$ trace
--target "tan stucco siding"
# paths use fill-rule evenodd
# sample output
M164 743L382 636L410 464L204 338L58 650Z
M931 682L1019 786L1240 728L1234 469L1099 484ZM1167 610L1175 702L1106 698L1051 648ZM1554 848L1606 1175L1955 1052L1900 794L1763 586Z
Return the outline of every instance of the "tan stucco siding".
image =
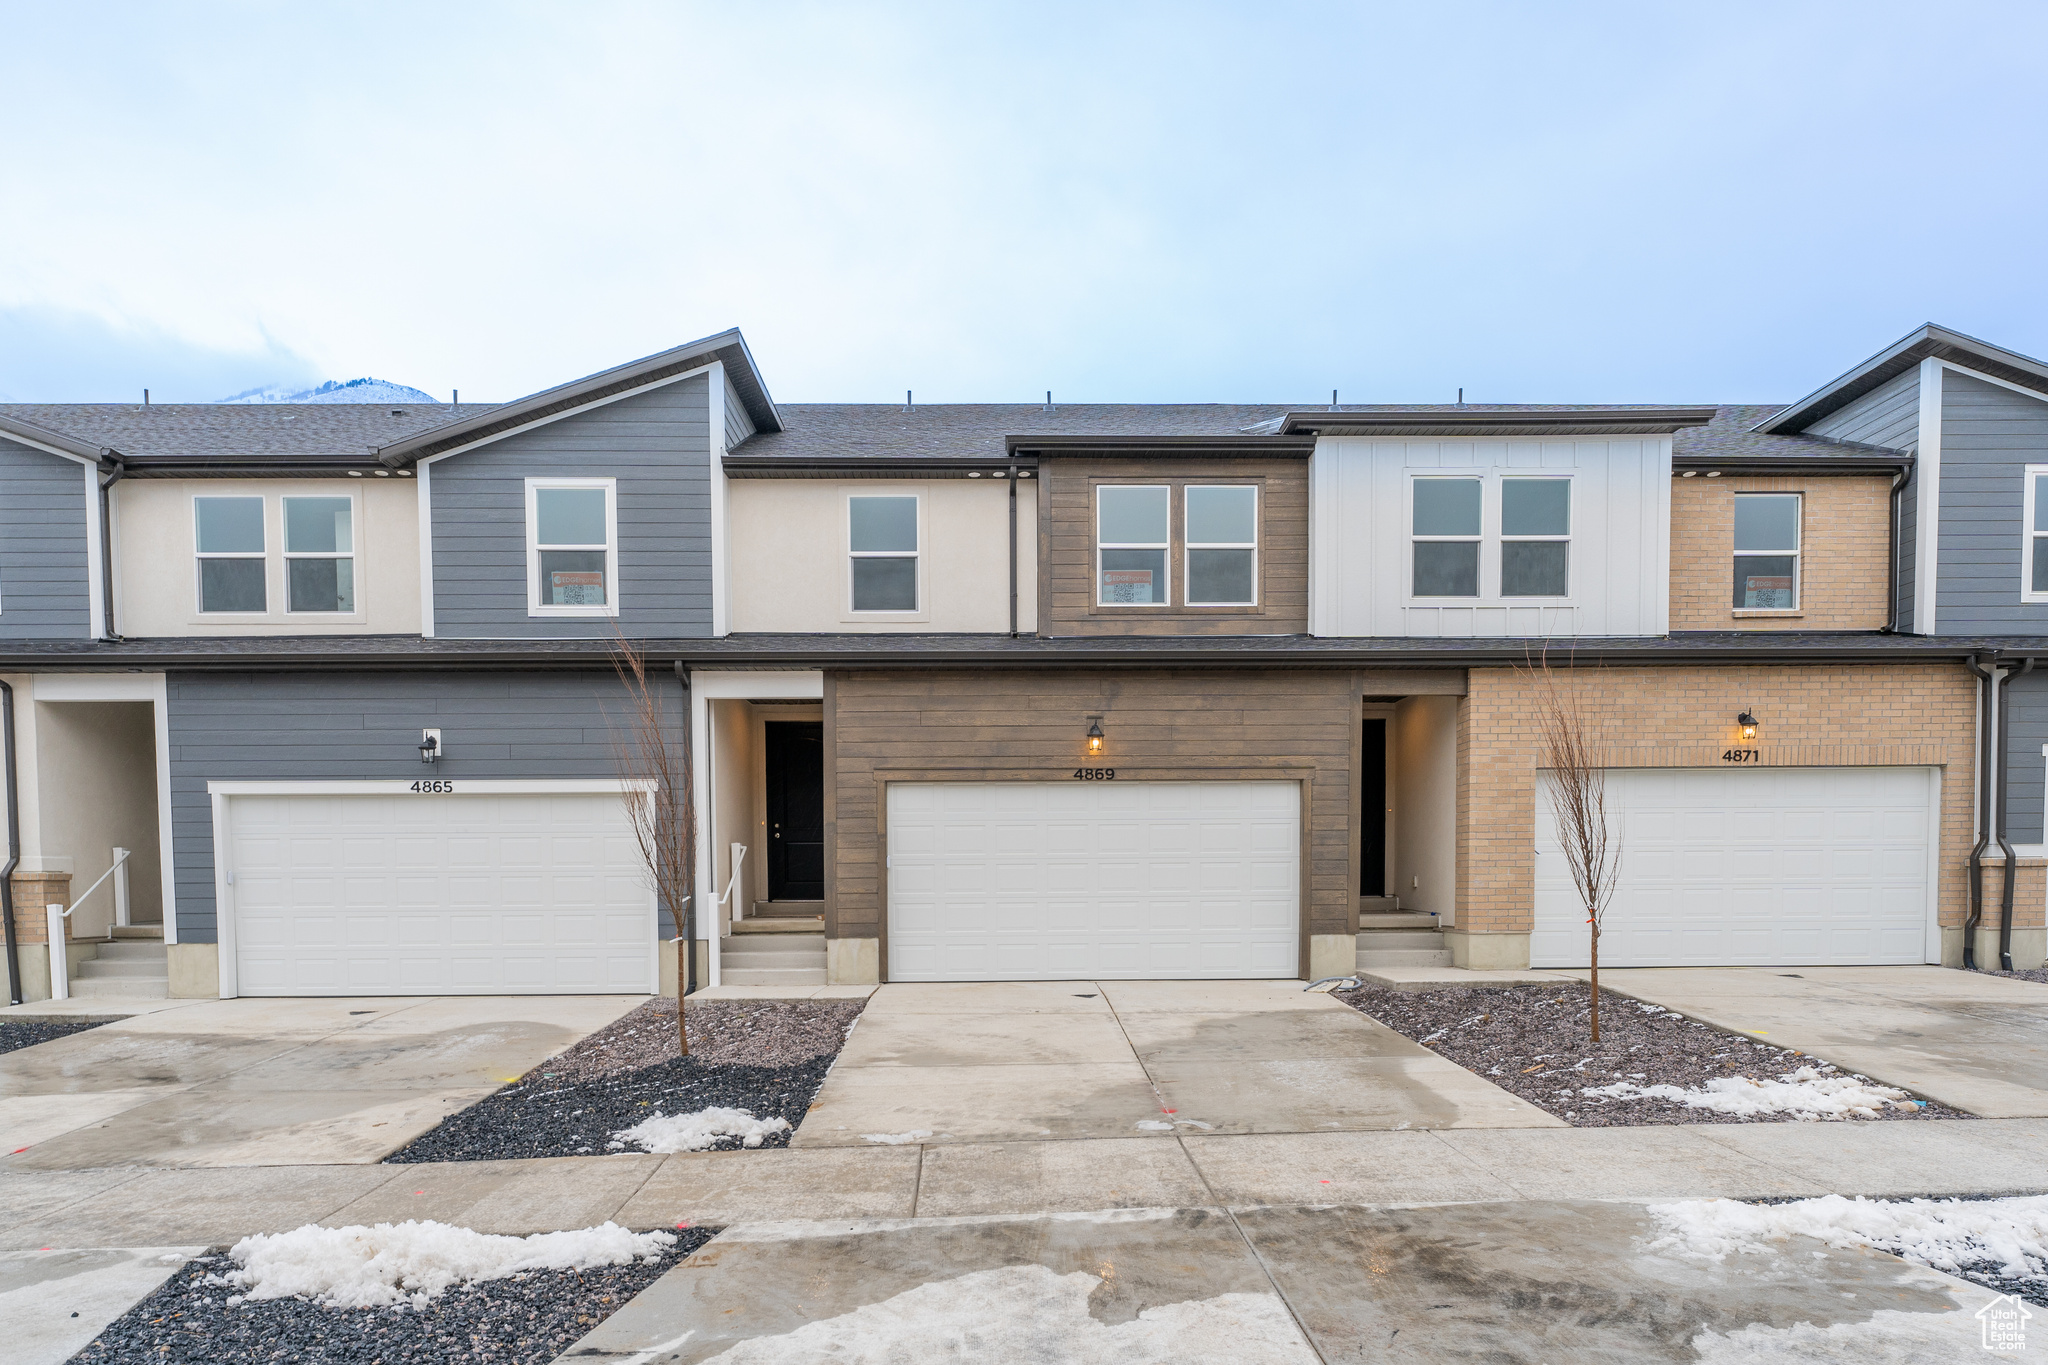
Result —
M1873 630L1886 625L1890 543L1890 477L1882 476L1674 478L1672 482L1670 630ZM1800 599L1797 611L1765 614L1738 612L1733 605L1734 494L1758 492L1802 494Z

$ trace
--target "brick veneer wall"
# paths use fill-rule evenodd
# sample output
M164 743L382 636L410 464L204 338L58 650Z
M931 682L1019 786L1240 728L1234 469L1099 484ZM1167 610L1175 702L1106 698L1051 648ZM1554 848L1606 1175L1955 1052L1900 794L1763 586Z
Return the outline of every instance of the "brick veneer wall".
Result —
M45 944L48 940L46 906L52 902L70 906L70 872L16 872L10 880L18 943ZM68 920L66 938L72 937Z
M1723 750L1741 742L1734 718L1747 707L1763 722L1756 743L1764 766L1941 765L1940 923L1958 927L1967 915L1967 857L1972 843L1975 681L1961 665L1915 664L1557 669L1563 685L1578 693L1607 767L1719 767ZM1527 933L1532 929L1537 737L1536 680L1516 669L1473 669L1458 721L1458 929L1467 932ZM1997 877L1987 875L1987 896L1995 916Z
M1890 544L1890 477L1880 476L1674 478L1671 517L1670 630L1857 630L1881 628L1886 623ZM1800 607L1796 615L1740 616L1732 606L1734 493L1794 492L1803 494Z

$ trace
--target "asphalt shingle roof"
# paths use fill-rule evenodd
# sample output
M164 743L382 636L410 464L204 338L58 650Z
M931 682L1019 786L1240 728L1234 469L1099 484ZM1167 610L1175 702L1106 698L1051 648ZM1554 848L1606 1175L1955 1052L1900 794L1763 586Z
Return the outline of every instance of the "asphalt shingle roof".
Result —
M209 456L273 457L281 463L308 457L369 457L371 448L490 410L495 405L389 404L0 404L0 413L138 459L202 460Z

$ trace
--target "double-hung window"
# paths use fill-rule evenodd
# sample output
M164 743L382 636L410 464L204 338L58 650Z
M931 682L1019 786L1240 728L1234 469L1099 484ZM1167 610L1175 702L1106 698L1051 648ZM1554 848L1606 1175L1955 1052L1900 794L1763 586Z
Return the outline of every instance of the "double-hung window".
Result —
M2034 465L2026 467L2025 503L2026 540L2023 551L2023 587L2022 600L2030 602L2048 602L2048 466Z
M1190 606L1251 606L1257 603L1256 562L1258 535L1258 487L1251 485L1189 485L1184 489L1186 603Z
M1478 597L1480 593L1479 571L1482 536L1483 481L1477 478L1421 477L1412 482L1412 594L1417 597Z
M526 479L529 581L529 615L591 616L617 614L617 538L615 481L611 479L533 478Z
M1168 562L1171 544L1171 489L1165 485L1102 485L1097 487L1097 603L1106 606L1167 605L1171 602Z
M197 563L197 598L201 613L263 613L267 610L265 520L264 498L260 496L202 496L193 498Z
M295 613L350 613L355 612L354 499L348 496L287 496L282 498L287 611Z
M1797 610L1799 605L1801 494L1734 494L1734 578L1733 607L1739 610Z
M919 608L919 498L913 494L853 495L848 498L851 609L855 612L916 612Z
M1569 564L1571 517L1571 480L1563 478L1503 477L1501 483L1500 529L1501 597L1561 597L1569 595Z

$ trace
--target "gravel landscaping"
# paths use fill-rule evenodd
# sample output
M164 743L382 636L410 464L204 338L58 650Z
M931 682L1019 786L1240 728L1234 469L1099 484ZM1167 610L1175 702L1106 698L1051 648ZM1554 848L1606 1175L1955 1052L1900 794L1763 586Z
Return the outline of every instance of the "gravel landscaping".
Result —
M1585 1127L1799 1120L1812 1114L1723 1112L1653 1095L1584 1095L1585 1089L1619 1086L1624 1090L1669 1085L1690 1092L1706 1092L1710 1081L1747 1077L1764 1083L1811 1067L1809 1085L1842 1085L1857 1079L1818 1059L1710 1027L1659 1008L1602 991L1602 1043L1588 1043L1590 991L1583 983L1568 986L1469 988L1403 992L1372 985L1332 993L1338 999L1572 1125ZM1974 1117L1929 1101L1905 1107L1889 1102L1859 1117L1893 1119L1962 1119Z
M2023 980L2040 984L2048 984L2048 968L2036 968L2008 972L1999 970L1977 969L1978 974L1989 976Z
M715 1229L676 1229L676 1244L657 1259L584 1270L538 1271L451 1288L421 1308L337 1308L298 1298L243 1301L230 1307L231 1291L207 1281L236 1267L220 1252L195 1259L71 1358L76 1365L210 1365L223 1361L289 1362L293 1365L441 1365L546 1365L714 1235Z
M16 1019L0 1021L0 1054L82 1032L113 1021L105 1018L90 1019Z
M634 1144L615 1144L613 1134L637 1126L658 1112L669 1117L715 1108L742 1110L759 1120L783 1119L789 1127L776 1132L716 1138L706 1150L787 1146L865 1003L861 1001L722 1001L691 1005L687 1011L692 1053L681 1057L676 1034L674 1000L654 1000L530 1071L516 1082L446 1120L385 1160L396 1163L550 1157L642 1150Z

